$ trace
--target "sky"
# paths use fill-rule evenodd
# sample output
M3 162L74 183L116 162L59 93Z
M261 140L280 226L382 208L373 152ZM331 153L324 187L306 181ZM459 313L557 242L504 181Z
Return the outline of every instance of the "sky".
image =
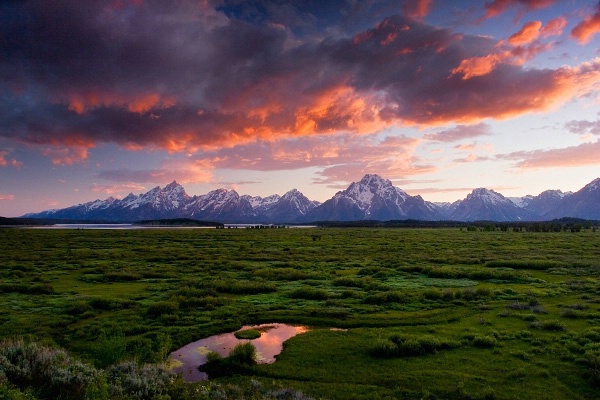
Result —
M176 180L193 196L221 188L234 189L241 195L266 196L298 189L310 199L324 201L368 173L380 175L412 195L420 195L427 201L454 201L463 198L476 187L490 188L510 197L536 195L549 188L575 192L600 175L600 2L580 0L248 0L93 0L5 0L0 3L0 216L10 217L107 198L141 193Z

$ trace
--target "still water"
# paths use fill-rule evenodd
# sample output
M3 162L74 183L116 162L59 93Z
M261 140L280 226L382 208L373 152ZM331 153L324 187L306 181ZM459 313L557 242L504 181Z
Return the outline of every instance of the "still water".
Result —
M208 337L188 344L170 354L169 360L174 372L182 374L185 381L194 382L208 379L207 374L198 370L198 366L205 364L207 354L212 351L218 353L225 358L237 344L249 341L245 339L237 339L232 332ZM275 362L275 358L283 350L283 342L296 335L307 332L309 328L302 326L293 326L279 323L250 326L245 326L240 330L255 329L262 332L261 337L250 341L257 350L257 363L268 364Z

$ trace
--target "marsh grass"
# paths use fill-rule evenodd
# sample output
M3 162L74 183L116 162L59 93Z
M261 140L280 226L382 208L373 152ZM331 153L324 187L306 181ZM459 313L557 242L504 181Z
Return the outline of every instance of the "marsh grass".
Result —
M227 385L250 375L271 389L293 386L319 399L388 398L420 399L426 391L430 398L484 398L489 390L499 399L523 398L544 399L552 386L554 398L585 399L595 397L600 374L595 374L600 336L595 327L600 319L598 294L600 286L598 232L560 233L458 231L454 229L364 229L320 229L321 240L312 241L313 230L142 230L138 231L0 230L0 338L10 338L19 335L64 349L104 375L113 366L134 361L137 366L163 361L170 351L205 336L238 330L244 325L279 322L311 325L311 332L289 340L275 364L251 366L238 378L232 376L210 383L212 394L229 393ZM0 377L0 391L22 394L34 390L29 386L16 386ZM209 398L200 393L174 392L168 389L171 398ZM380 346L382 353L415 355L374 357L369 350ZM136 377L145 372L121 367ZM328 331L330 327L345 328L349 331ZM237 391L253 393L243 384Z

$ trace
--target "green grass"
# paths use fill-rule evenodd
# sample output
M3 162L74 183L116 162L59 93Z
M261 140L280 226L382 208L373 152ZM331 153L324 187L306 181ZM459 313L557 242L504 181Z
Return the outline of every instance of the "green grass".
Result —
M587 230L578 233L472 232L455 229L420 229L332 228L318 230L322 240L313 242L311 229L243 230L145 230L117 231L0 229L0 338L24 337L29 341L62 348L82 361L106 371L123 362L160 363L172 351L189 342L218 333L238 331L243 325L280 322L309 325L312 331L289 340L275 363L244 368L240 376L218 378L218 385L237 384L245 390L259 383L266 389L296 388L314 397L335 399L402 398L590 399L597 397L599 384L600 332L600 233ZM0 394L22 390L5 381L0 372Z

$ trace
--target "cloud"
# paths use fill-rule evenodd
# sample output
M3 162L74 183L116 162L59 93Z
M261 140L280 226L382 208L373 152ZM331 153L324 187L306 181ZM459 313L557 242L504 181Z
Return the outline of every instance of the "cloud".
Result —
M543 37L558 36L562 35L563 31L566 26L567 22L566 18L562 16L558 16L560 17L555 18L550 21L542 28L541 28L540 32Z
M101 192L110 195L120 193L138 191L142 191L146 189L144 186L136 183L129 183L118 185L99 185L94 183L90 189L93 192Z
M11 201L16 199L15 195L9 194L4 194L0 193L0 201Z
M453 142L462 140L491 134L489 125L484 123L481 123L473 125L459 125L453 128L434 133L424 135L424 139L440 142Z
M598 4L595 9L594 14L585 19L574 27L571 32L571 36L582 44L588 43L592 36L600 32L600 4Z
M6 159L9 154L9 152L7 151L0 151L0 167L4 167L11 166L15 168L19 168L23 166L23 163L19 161L14 158L10 159Z
M88 155L88 147L73 145L69 147L60 147L56 146L43 148L41 154L51 159L52 164L65 166L74 164L79 163L87 159Z
M211 182L212 178L212 167L201 161L196 161L185 160L181 161L173 161L166 164L160 168L139 170L127 169L109 170L105 170L98 173L97 177L106 180L130 184L134 182L139 185L143 183L166 184L176 180L183 184L190 183Z
M600 135L600 120L593 121L581 120L571 120L565 124L565 128L569 130L570 132L581 135L590 133L596 135Z
M404 136L395 136L378 139L372 136L355 136L347 134L339 134L332 136L314 136L283 140L273 142L259 141L249 144L207 152L201 155L203 162L213 168L263 171L278 170L292 170L310 167L324 167L330 172L338 168L345 168L352 169L361 168L365 171L377 171L388 176L398 177L423 172L423 166L419 166L419 160L412 155L421 140ZM431 171L433 167L427 166L427 170Z
M405 0L405 1L402 7L403 13L408 16L414 18L418 18L418 19L426 17L429 13L432 1L433 0Z
M512 45L518 46L528 44L532 42L537 39L540 35L540 31L542 27L542 21L530 21L523 26L519 31L509 37L508 42Z
M360 28L348 36L348 29L359 24L343 25L342 16L320 36L298 34L297 16L306 15L317 17L311 24L324 24L327 20L303 8L289 9L293 3L274 2L260 21L229 3L187 1L173 2L148 1L136 3L121 1L121 7L111 7L112 1L85 2L70 0L50 4L42 0L0 4L0 37L8 38L0 43L0 138L38 146L56 165L70 165L85 160L89 150L99 143L116 143L126 149L161 148L173 153L207 151L220 148L309 136L375 133L394 125L434 126L448 123L473 124L487 118L501 119L532 112L539 112L591 92L600 80L600 61L555 69L526 68L514 59L519 57L489 38L456 33L401 15L391 15L368 29ZM497 8L518 4L527 9L541 7L551 2L495 2ZM416 15L425 15L431 2L412 2ZM374 2L385 8L370 7L371 13L388 10L389 2ZM8 15L23 15L27 18L9 19Z
M498 158L517 161L516 166L522 169L557 168L564 167L576 167L594 165L600 165L600 140L592 143L583 143L577 146L569 147L560 149L525 151L515 152L504 155L499 155Z
M485 6L486 12L486 17L489 18L494 17L506 11L511 8L519 8L526 11L530 11L547 7L551 5L557 1L555 0L494 0L490 2L486 2Z

